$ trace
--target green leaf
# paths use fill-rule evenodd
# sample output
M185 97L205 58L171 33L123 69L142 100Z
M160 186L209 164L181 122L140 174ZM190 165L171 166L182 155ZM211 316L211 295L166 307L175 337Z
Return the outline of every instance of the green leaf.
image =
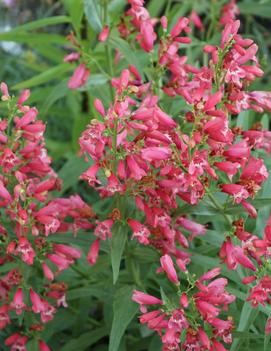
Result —
M8 272L17 267L17 263L6 263L0 266L0 273L3 273Z
M262 335L256 335L252 333L244 332L235 331L232 333L234 338L238 338L243 339L241 338L248 339L257 339L265 337Z
M108 78L103 74L96 73L98 74L91 74L87 82L81 90L85 90L88 91L89 89L89 88L94 86L96 88L97 86L101 86L107 83L108 82Z
M250 201L253 206L257 209L260 209L271 205L271 198L259 198ZM234 205L236 206L231 206L224 210L224 213L229 214L239 214L244 212L244 210L242 206L238 206Z
M159 261L159 256L157 252L153 248L144 246L146 247L136 246L138 247L134 247L132 251L132 256L133 256L135 260L137 260L141 263L152 263L158 261Z
M89 165L85 162L83 158L82 158L75 155L69 158L69 159L64 165L58 173L60 178L63 180L63 183L61 191L63 193L78 181L79 177L90 165L89 163Z
M117 49L121 52L128 63L133 65L136 66L136 67L141 75L143 74L143 69L142 71L141 63L138 56L127 42L120 38L112 37L110 37L107 42L109 43L107 44L113 48Z
M161 299L162 299L164 305L170 310L172 310L176 308L177 308L173 302L166 294L163 288L161 287L160 288Z
M132 292L135 287L128 286L124 286L117 291L114 299L113 306L113 314L114 314L112 326L110 334L109 351L119 351L119 347L121 339L127 327L130 323L139 307L131 300Z
M258 16L266 18L271 18L271 4L263 4L255 3L255 1L246 1L239 4L238 5L239 9L240 8L242 15L247 15Z
M66 9L69 13L70 14L72 23L76 31L79 32L82 19L83 15L83 1L81 0L62 0L63 3Z
M43 84L55 79L58 78L71 69L70 65L64 63L51 68L50 68L44 72L35 76L34 77L24 81L12 87L12 89L19 90L26 88L29 88Z
M47 138L46 140L46 144L50 154L54 159L56 159L62 156L68 151L70 150L70 144L67 142L63 142L50 139Z
M101 295L102 287L96 286L95 287L91 286L86 286L88 287L82 287L70 290L67 293L67 300L70 301L79 299L92 296L99 298L101 298Z
M206 230L208 231L204 234L206 235L201 236L200 239L207 242L211 245L215 247L216 247L220 248L223 242L224 238L224 237L221 232L213 230Z
M31 339L27 344L27 349L33 351L40 351L39 344L37 339Z
M52 105L57 101L66 95L68 91L67 82L67 80L65 79L58 84L54 86L51 90L50 94L48 94L44 100L42 106L41 104L40 112L41 118L45 118L46 115Z
M122 225L117 223L117 224L113 226L112 232L111 247L111 262L113 273L113 283L114 285L117 281L119 274L120 269L120 265L126 241L127 241L127 232L125 226Z
M147 350L152 351L162 351L161 339L160 338L156 333L152 338L151 343L150 341L149 349Z
M239 332L248 332L252 323L253 323L258 313L258 309L253 308L249 302L245 302L242 309L237 330ZM236 336L231 347L230 351L237 351L240 346L243 340L237 336Z
M243 111L240 113L239 114L236 121L236 126L242 127L243 130L248 130L250 127L252 123L251 111L247 110L245 111Z
M69 351L80 350L84 350L89 347L108 334L108 333L105 327L104 327L88 332L84 333L77 338L70 341L65 345L61 347L61 351Z
M269 333L270 334L265 333L264 340L264 351L268 351L268 346L270 346L270 342L271 334Z
M99 2L96 0L84 0L84 12L86 16L88 22L92 29L96 32L100 32L102 29L102 25L101 18L100 13L101 15L101 8Z
M57 47L53 44L46 44L44 43L40 45L38 44L35 45L35 50L45 58L49 59L51 61L55 64L58 64L63 61L63 50ZM30 68L32 68L33 63L31 60L29 63ZM44 69L43 64L42 66L42 72Z
M212 216L220 214L219 210L211 206L203 204L204 203L199 203L197 206L185 205L178 208L175 212L176 215L184 213L188 214L194 214L208 216Z
M31 45L45 43L45 44L52 43L63 45L67 44L67 42L66 38L60 35L55 34L39 33L29 33L27 32L13 31L12 30L8 32L4 32L0 33L0 41L10 41L28 44Z
M75 118L72 131L72 145L74 150L78 150L79 149L79 145L78 141L81 134L86 128L86 127L89 122L89 115L83 114L79 115L78 114Z
M69 23L71 22L71 18L67 16L53 16L55 17L50 17L41 19L24 24L13 28L10 32L21 31L26 31L41 28L47 26L57 25L58 24Z

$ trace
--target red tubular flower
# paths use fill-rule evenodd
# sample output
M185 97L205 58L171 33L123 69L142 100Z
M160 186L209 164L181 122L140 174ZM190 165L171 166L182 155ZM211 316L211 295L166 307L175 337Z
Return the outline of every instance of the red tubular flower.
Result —
M249 203L245 201L242 201L241 204L245 209L248 213L250 217L255 218L257 217L257 212L253 205L252 205Z
M209 280L214 278L220 274L221 272L221 268L217 267L216 267L202 275L199 279L200 282Z
M40 351L51 351L51 349L49 347L44 341L40 340L39 343L39 347Z
M10 304L10 308L15 310L15 311L17 315L21 315L22 313L26 308L26 306L24 302L24 298L22 288L18 288L18 289L14 295L12 302Z
M81 251L73 247L67 245L61 244L54 244L53 246L56 254L60 254L66 256L67 258L74 259L79 259L81 256Z
M177 222L177 223L190 232L191 232L191 240L196 236L200 235L204 235L206 232L206 227L203 225L195 222L184 217L178 217Z
M237 174L239 167L240 169L240 164L236 162L222 161L220 162L215 162L214 164L220 171L225 172L228 176L231 181L233 177L236 173Z
M144 160L150 161L165 160L171 157L171 151L169 148L165 147L149 147L141 150L141 155Z
M144 171L145 170L141 168L136 161L135 156L134 158L131 154L129 157L128 155L126 160L127 162L127 166L130 172L130 177L135 179L138 180L143 179L141 178L145 176L148 174Z
M76 52L73 52L65 56L63 61L66 62L73 62L79 60L80 56L80 54Z
M32 309L34 313L40 313L45 310L44 304L43 304L42 300L38 294L31 289L30 290L30 299L32 303Z
M60 256L56 254L47 254L47 256L46 256L51 262L57 266L59 272L60 272L68 268L74 261L66 257Z
M5 340L5 345L7 346L11 346L11 350L14 351L12 350L28 351L26 347L26 345L28 341L28 337L20 334L18 333L16 333L12 335Z
M227 351L223 345L219 342L214 339L212 339L212 341L214 348L215 351Z
M199 334L199 339L202 345L202 346L206 348L206 350L210 350L211 344L210 340L208 336L203 329L204 328L199 328L198 332Z
M7 305L2 305L0 308L0 330L5 328L9 323L10 325L10 318L8 313L9 309L9 306Z
M33 265L34 259L34 258L36 255L36 254L29 241L24 237L20 237L19 240L18 244L15 251L16 254L20 254L22 259L25 263L29 265Z
M95 99L94 102L94 106L98 113L102 115L104 118L105 114L105 110L103 105L100 99Z
M107 40L109 33L110 29L109 31L109 26L105 25L107 26L104 26L102 30L99 34L98 39L101 42L105 42Z
M173 283L178 285L179 284L180 284L173 262L170 256L166 254L167 255L162 256L160 259L161 266L163 270L167 275L168 279Z
M230 145L233 139L233 135L231 131L228 127L228 122L227 120L223 118L218 117L212 120L211 120L204 125L204 132L212 139L216 141L226 143Z
M146 309L145 305L157 305L155 304L162 305L163 303L163 301L151 295L141 292L137 290L134 290L132 298L132 300L139 304L140 304L140 309L142 313L146 313Z
M94 231L94 235L98 238L102 240L106 240L107 238L112 236L111 229L114 223L115 222L111 219L109 219L101 222L97 222L97 225Z
M0 197L5 200L5 204L7 204L11 202L12 198L8 191L5 187L2 181L0 179Z
M228 238L226 242L224 242L221 248L220 252L220 256L223 261L226 262L229 269L236 269L238 263L247 268L253 271L256 271L256 268L252 261L245 255L243 250L241 247L233 245L230 238Z
M140 32L136 37L142 48L147 52L149 52L153 50L154 42L156 39L156 33L154 32L153 25L152 21L149 19L146 20L141 22L140 28Z
M204 29L204 26L198 14L198 13L194 10L193 9L190 15L190 19L191 21L195 26L196 27L201 31L205 30Z
M189 301L186 293L182 293L181 297L180 298L180 305L184 307L185 308L187 308L189 305Z
M43 273L46 278L51 281L54 280L54 275L52 271L48 266L47 264L43 262L42 265Z
M270 334L271 332L271 318L268 318L265 326L265 332L266 334Z
M94 265L96 263L98 256L100 245L100 239L96 239L91 246L87 255L87 259L90 265Z
M73 74L68 83L68 87L71 89L77 89L85 84L90 74L90 72L82 62L75 70Z
M140 243L145 245L149 244L149 240L150 232L148 228L136 220L132 219L129 218L127 221L128 224L131 228L133 232L133 236L132 237L137 239Z
M226 193L233 196L234 200L234 202L238 204L242 202L243 200L248 198L249 197L249 193L248 192L245 188L244 186L237 184L222 184L221 186L221 190Z

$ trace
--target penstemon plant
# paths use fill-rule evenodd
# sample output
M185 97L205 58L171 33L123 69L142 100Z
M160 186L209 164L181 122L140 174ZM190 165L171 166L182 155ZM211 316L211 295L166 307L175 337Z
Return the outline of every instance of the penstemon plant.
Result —
M15 324L16 331L7 336L4 343L13 351L50 350L46 331L56 314L69 308L69 290L92 289L91 284L74 285L73 276L68 274L62 282L60 273L65 270L87 282L95 267L103 273L103 259L109 260L112 268L112 290L119 286L124 289L113 306L114 318L103 313L112 324L109 343L109 351L122 350L121 338L136 312L135 306L139 305L140 338L157 334L159 344L139 346L132 350L158 350L161 346L163 351L212 351L237 350L240 342L234 339L236 329L246 337L251 336L242 329L245 319L255 319L257 310L265 315L265 336L262 345L266 351L271 330L271 258L271 214L259 219L257 197L269 175L265 161L271 151L271 132L259 123L243 130L237 119L248 109L258 114L271 111L271 92L253 90L253 82L264 75L257 57L258 45L240 34L239 10L234 0L223 6L218 27L221 34L216 44L207 40L216 29L214 22L208 27L206 42L194 44L190 34L195 29L202 33L206 27L194 9L189 17L177 17L172 25L168 23L169 4L161 18L152 18L142 0L129 0L126 10L114 26L109 21L107 0L102 3L100 25L97 40L104 53L107 68L103 68L89 50L86 42L78 37L78 31L67 36L74 50L64 58L64 63L77 65L67 83L69 89L85 93L94 69L109 77L110 104L95 97L93 103L93 116L79 138L80 154L87 166L80 176L88 191L95 194L97 201L88 203L87 196L72 195L68 198L57 198L54 190L60 190L61 182L51 167L43 136L45 124L36 120L38 110L25 105L30 93L24 90L18 99L10 95L6 83L0 84L7 117L0 121L0 191L2 220L0 229L1 266L6 273L0 279L0 330ZM144 70L132 62L123 68L123 50L116 48L113 56L110 34L117 30L121 47L135 47L144 63ZM201 59L191 63L185 51L192 50L195 44L202 48ZM98 308L86 316L92 324L101 326ZM78 233L88 234L80 250ZM260 219L262 230L249 230ZM104 294L102 286L94 295L97 299ZM76 344L72 344L62 350L76 350ZM241 300L243 305L236 314L236 308ZM100 283L93 279L92 283L98 289ZM91 344L83 343L82 350ZM244 287L244 291L237 290L240 285ZM93 6L86 1L86 8Z

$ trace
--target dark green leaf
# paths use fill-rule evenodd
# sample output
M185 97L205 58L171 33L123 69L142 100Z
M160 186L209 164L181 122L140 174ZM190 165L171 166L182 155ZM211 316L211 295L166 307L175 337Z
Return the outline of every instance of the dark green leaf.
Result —
M108 334L108 333L105 327L104 327L88 332L84 333L77 338L70 341L65 345L61 348L61 351L67 351L84 350L88 347L89 347Z
M28 44L31 45L36 44L47 43L45 44L52 43L56 43L62 45L66 44L67 42L66 38L62 36L56 34L38 33L30 33L24 32L10 31L8 32L4 32L0 33L0 41L10 41Z
M239 332L248 332L251 324L252 324L256 317L258 313L258 309L253 308L249 302L245 302L242 309L241 313L237 330ZM230 351L237 351L240 346L243 340L237 336L236 336L235 340L234 340L232 345Z
M84 0L84 12L88 21L89 24L94 31L99 32L102 30L101 13L101 8L98 0Z
M129 286L125 286L120 289L116 293L113 305L113 312L114 316L111 330L110 335L109 347L109 351L119 351L119 347L121 339L127 327L130 323L139 307L131 299L133 287Z
M12 87L12 89L18 90L26 88L30 88L50 81L54 79L58 78L71 69L70 65L64 63L59 65L52 68L50 68L44 72L31 78Z
M113 228L112 230L111 249L111 262L113 273L113 283L115 284L117 281L119 275L120 265L125 244L127 240L127 232L125 226L124 226L120 224L116 224Z
M65 7L69 13L71 17L72 23L76 31L79 32L80 28L81 21L83 16L83 0L62 0L64 4Z
M267 4L261 3L263 4L257 3L254 2L256 1L246 1L237 5L240 8L242 15L249 15L258 16L266 18L271 18L271 4Z
M108 40L108 44L113 48L117 49L121 52L128 63L134 65L139 71L142 76L143 73L143 69L142 71L141 63L139 59L139 57L130 46L127 42L120 38L114 37L115 38L111 37Z
M84 159L75 155L69 158L69 159L62 168L59 172L59 176L63 181L62 189L62 193L64 192L78 181L80 175L87 169L89 165L84 161Z
M71 18L67 16L53 16L55 17L51 17L45 18L30 22L14 28L9 33L17 31L26 31L41 28L47 26L57 25L58 24L69 23L71 22Z

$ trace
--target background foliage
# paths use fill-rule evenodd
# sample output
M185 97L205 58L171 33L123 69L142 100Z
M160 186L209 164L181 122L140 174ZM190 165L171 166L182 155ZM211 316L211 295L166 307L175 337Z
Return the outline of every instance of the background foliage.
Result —
M62 195L78 192L99 214L107 204L99 200L97 195L89 187L78 181L78 177L88 166L78 155L78 138L88 122L98 114L93 108L93 100L100 97L107 107L110 103L109 81L111 73L105 62L104 45L98 42L97 35L102 28L101 7L103 0L29 1L17 1L17 6L10 8L1 5L0 16L0 79L7 82L14 93L25 88L32 88L30 103L39 107L39 118L47 122L47 146L54 161L54 168L63 180ZM157 260L156 253L131 241L126 248L117 283L113 285L110 255L101 255L95 267L86 266L85 256L74 266L74 270L64 274L63 280L72 281L67 296L69 308L60 312L47 328L46 339L54 350L68 351L99 350L120 351L160 351L159 338L139 324L136 317L137 307L130 299L134 286L142 288L148 286L148 290L154 294L167 282L154 274L155 270L151 263ZM206 30L201 33L195 31L193 40L186 53L191 63L200 62L202 58L202 48L206 43L215 44L219 39L220 34L216 29L221 7L226 1L214 0L151 0L146 2L152 17L166 13L171 24L180 16L189 15L194 8L203 19ZM266 319L271 313L271 309L266 307L258 313L245 303L247 287L239 283L238 275L242 277L242 269L235 271L221 271L230 280L230 289L238 298L230 311L233 317L242 316L239 320L235 318L237 325L231 350L266 351L270 349L269 339L262 334ZM253 89L271 91L271 59L270 54L271 4L270 0L244 0L237 3L241 9L242 32L257 42L260 48L259 57L265 76L254 84ZM200 275L207 269L220 264L216 254L223 239L220 234L225 228L220 213L209 204L203 204L194 208L188 206L180 210L191 214L198 223L208 223L210 228L205 236L195 240L193 262L190 266L191 272ZM66 37L71 31L75 32L88 53L91 75L86 85L77 91L68 90L67 83L75 67L73 64L63 63L63 56L72 50ZM108 42L109 50L119 49L123 57L119 65L113 67L113 76L118 76L121 70L131 63L142 73L151 79L153 73L146 68L146 55L121 39L114 28ZM262 232L271 208L271 179L269 178L258 197L253 203L259 211L257 222L251 221L250 231ZM235 124L247 129L259 120L267 130L271 116L259 117L254 111L240 113ZM110 0L108 6L111 26L116 25L126 5L126 0ZM173 103L165 96L161 104L175 118L185 106L181 98L176 98ZM81 233L75 241L86 253L90 241L89 234ZM108 253L112 244L119 250L118 242L106 243L101 247L103 252ZM63 242L73 240L71 235L63 237ZM4 350L2 337L0 332L0 349ZM266 162L270 170L271 162L270 157Z

